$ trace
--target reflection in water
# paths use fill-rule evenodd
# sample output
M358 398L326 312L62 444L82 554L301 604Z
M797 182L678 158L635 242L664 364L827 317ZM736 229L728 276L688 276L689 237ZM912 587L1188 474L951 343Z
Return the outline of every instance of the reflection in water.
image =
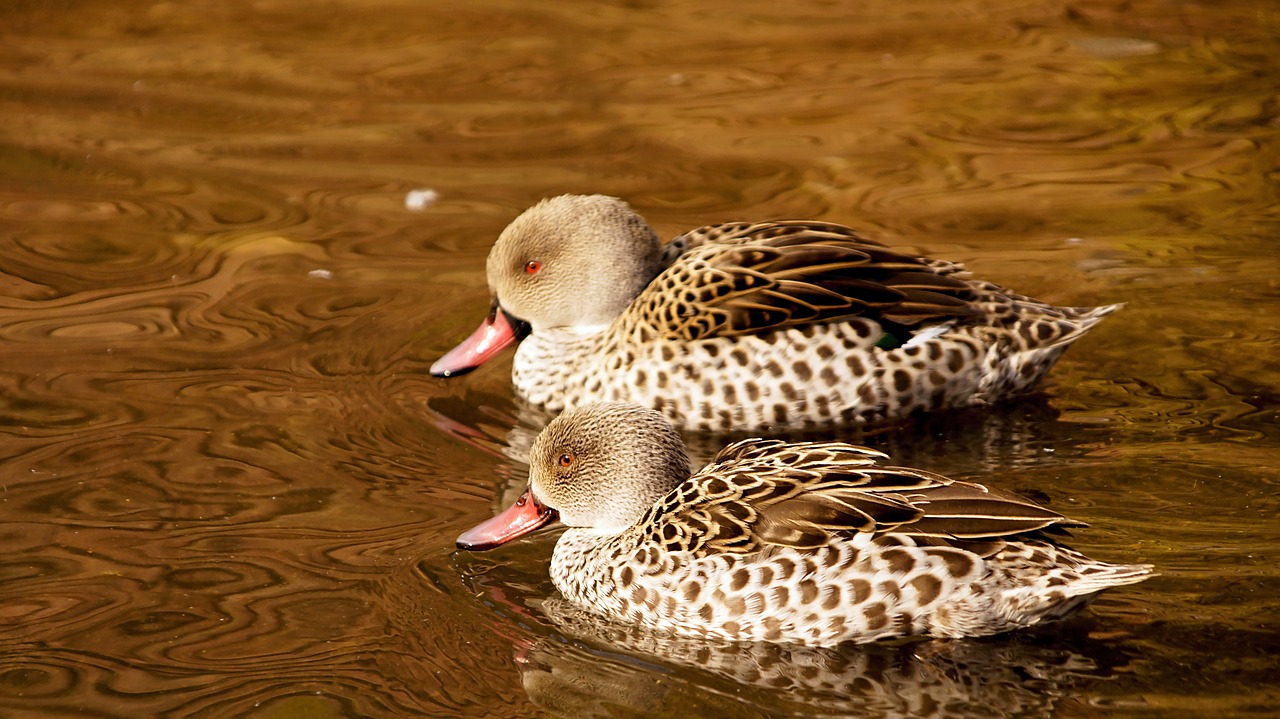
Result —
M1058 623L1015 640L907 641L824 649L772 644L731 643L658 635L604 621L575 607L556 595L538 600L520 584L494 578L506 572L487 571L470 576L471 585L507 620L519 618L521 628L511 627L514 658L525 690L535 704L558 717L681 716L763 712L780 715L918 717L1050 716L1062 698L1113 675L1116 662L1128 662L1104 643L1088 640L1074 630L1081 622Z
M810 441L834 438L877 449L889 455L891 464L925 468L942 474L966 474L975 478L1014 468L1024 468L1052 462L1055 444L1053 433L1057 412L1043 395L1031 395L982 409L966 409L924 414L897 425L867 429L847 428L837 432L793 431L769 435L793 441ZM427 420L440 431L483 452L505 457L511 461L497 470L498 488L495 508L510 506L527 484L527 456L533 440L554 415L519 400L478 393L467 393L461 401L454 398L432 398L425 409ZM701 468L725 445L757 434L716 434L685 432L684 436L692 467ZM450 413L456 411L458 419L452 419Z
M634 714L682 716L692 699L702 714L720 704L787 714L875 717L971 717L1049 715L1064 693L1087 685L1098 669L1091 660L1067 650L1012 645L997 647L964 643L940 644L918 647L877 647L823 652L810 648L682 646L659 642L643 649L630 647L601 648L547 639L517 657L524 686L534 704L562 717L609 716L619 706ZM668 681L654 680L670 671L674 666L680 673ZM698 687L709 688L711 696L698 699Z

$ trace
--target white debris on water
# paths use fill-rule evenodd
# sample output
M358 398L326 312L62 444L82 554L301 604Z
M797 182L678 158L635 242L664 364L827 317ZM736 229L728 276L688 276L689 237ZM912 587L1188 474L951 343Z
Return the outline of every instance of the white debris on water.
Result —
M409 210L415 212L421 212L438 201L440 195L437 191L427 188L410 190L406 195L405 200L405 207Z

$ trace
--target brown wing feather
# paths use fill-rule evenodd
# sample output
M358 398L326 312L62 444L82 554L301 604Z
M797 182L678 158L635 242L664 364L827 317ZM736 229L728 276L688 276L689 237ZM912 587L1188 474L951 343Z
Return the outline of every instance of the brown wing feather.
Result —
M838 537L862 533L911 535L931 543L988 542L1075 523L1018 495L966 482L958 482L923 470L874 464L884 456L875 451L838 442L784 444L776 440L746 440L726 447L703 469L659 504L644 522L650 539L673 551L687 551L699 555L716 552L752 553L772 547L817 548Z
M861 237L849 227L827 223L799 221L709 226L683 236L675 241L683 253L637 298L638 320L662 338L687 340L740 335L862 316L911 326L926 321L978 315L974 290L948 267L900 253Z
M951 485L925 491L912 503L924 510L924 516L907 530L911 534L966 539L986 539L1033 532L1052 526L1082 526L1080 522L1069 520L1018 495L967 482L955 482Z

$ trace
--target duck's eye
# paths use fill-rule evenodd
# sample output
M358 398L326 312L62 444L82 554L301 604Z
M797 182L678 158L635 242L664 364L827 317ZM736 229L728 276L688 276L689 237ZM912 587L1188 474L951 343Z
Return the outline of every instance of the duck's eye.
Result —
M524 264L524 268L525 272L530 275L535 274L541 269L542 263L537 260L530 260Z
M563 467L568 467L572 465L574 461L574 455L566 453L559 456L558 463Z

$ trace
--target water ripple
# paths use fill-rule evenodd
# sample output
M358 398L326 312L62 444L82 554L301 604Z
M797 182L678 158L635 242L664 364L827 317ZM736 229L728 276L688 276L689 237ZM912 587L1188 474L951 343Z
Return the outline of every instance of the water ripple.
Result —
M266 0L251 7L222 3L20 3L6 9L0 65L0 336L0 712L64 716L520 716L612 714L964 714L1236 713L1280 707L1274 687L1277 506L1274 230L1278 117L1272 17L1251 4L918 2L741 6L730 2L519 6L333 2L307 9ZM484 255L503 226L540 196L591 190L626 197L666 236L716 220L815 217L852 224L887 242L965 261L978 274L1059 303L1129 303L1063 358L1042 396L843 438L874 445L902 462L1027 493L1092 525L1080 548L1107 560L1156 562L1161 577L1102 598L1080 622L976 642L739 657L596 631L553 607L548 534L484 556L453 555L453 539L526 482L526 447L547 418L511 400L509 357L449 383L427 375L430 362L466 334L485 312ZM403 207L407 191L431 187L440 200L421 213ZM690 437L702 457L732 437Z

